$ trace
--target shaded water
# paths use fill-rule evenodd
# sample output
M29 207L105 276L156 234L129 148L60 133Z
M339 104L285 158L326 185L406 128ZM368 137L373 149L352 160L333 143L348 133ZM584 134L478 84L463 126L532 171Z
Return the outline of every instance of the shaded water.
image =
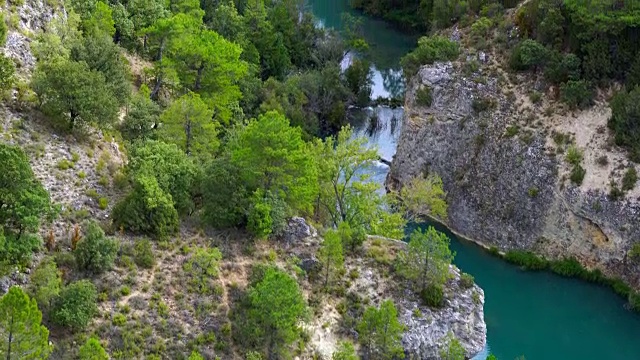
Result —
M640 316L625 309L623 300L609 289L578 280L563 278L547 272L526 272L491 255L476 245L459 239L445 228L436 224L435 226L450 237L452 249L457 253L454 263L464 271L473 275L476 281L485 291L485 314L488 347L475 359L484 360L489 350L502 360L510 360L523 354L527 360L565 360L640 359ZM380 96L395 96L402 93L403 85L398 59L415 46L415 38L405 36L381 21L363 18L364 35L372 50L371 58L374 77L373 98ZM378 107L354 111L352 123L357 134L367 136L370 144L378 146L381 158L391 160L395 153L402 122L402 109ZM341 12L348 11L348 0L310 0L310 8L323 26L341 29ZM380 163L370 170L374 180L382 184L388 172L388 167ZM374 113L377 121L370 121Z

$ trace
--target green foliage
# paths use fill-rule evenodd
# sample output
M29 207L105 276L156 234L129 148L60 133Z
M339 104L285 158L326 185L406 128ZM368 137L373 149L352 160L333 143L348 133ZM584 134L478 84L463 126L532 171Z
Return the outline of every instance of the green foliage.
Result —
M225 156L213 160L205 173L202 189L203 194L204 218L208 223L215 227L220 228L230 227L240 225L245 221L245 210L249 205L249 193L240 178L241 174L241 169L230 161L229 157Z
M117 100L111 91L102 73L90 69L86 62L79 62L66 60L51 62L39 61L32 79L32 88L38 96L42 110L53 119L66 123L69 129L73 130L76 125L82 125L90 123L103 124L110 124L116 119L118 108Z
M15 74L15 66L13 60L7 57L3 54L0 54L0 91L8 90L12 88L16 81ZM5 24L1 20L0 23Z
M152 138L154 134L153 127L157 124L161 110L159 106L149 98L150 92L146 85L142 85L139 93L134 96L130 104L126 115L120 126L120 131L124 138L130 141L139 140L144 140Z
M338 347L332 355L332 360L358 360L361 358L357 354L354 347L353 343L349 341L344 341L339 343Z
M197 179L199 178L199 170L190 158L174 144L170 144L159 141L150 140L133 147L130 156L129 171L134 177L141 176L145 176L154 177L163 192L170 194L173 201L175 209L181 214L186 214L193 210L194 206L192 198L195 191Z
M323 276L324 286L327 287L331 282L339 280L339 275L344 266L343 247L342 239L338 230L330 230L325 233L323 242L318 253L318 257L323 267Z
M474 286L474 277L470 274L466 273L462 273L460 279L460 286L463 288L468 289Z
M433 101L432 92L430 87L426 85L422 85L416 92L416 103L421 106L427 107L431 106Z
M460 52L458 43L454 42L443 36L432 36L428 37L421 37L418 42L418 47L408 54L403 57L401 61L402 66L407 77L417 73L421 65L432 64L438 61L453 61L458 57Z
M579 108L581 109L589 107L593 102L594 92L592 91L588 82L584 80L570 80L560 85L560 94L562 101L566 103L571 109Z
M554 84L563 84L569 81L576 81L580 80L581 74L581 63L580 58L573 54L565 54L563 55L557 52L552 52L548 63L545 69L545 76L546 80Z
M316 211L326 224L337 226L341 223L347 222L351 230L360 234L361 232L397 238L402 237L402 229L405 223L400 213L389 214L386 210L389 199L380 195L378 191L380 186L368 180L368 175L363 174L363 170L373 165L378 158L377 149L365 147L367 140L363 138L352 139L352 129L345 126L336 137L327 137L324 142L317 140L315 144L315 158L319 172L320 194L318 200L319 207Z
M429 284L443 285L449 277L449 267L455 255L449 248L449 240L446 234L439 232L430 226L426 231L418 229L413 232L410 237L409 243L405 252L400 253L398 267L399 273L406 279L414 283L418 292L425 290Z
M638 179L638 175L636 170L634 166L628 168L624 175L622 179L622 189L623 191L627 191L632 190L635 186Z
M386 300L381 303L379 308L369 307L365 310L362 319L356 328L358 332L358 340L361 344L374 358L383 359L389 359L404 358L404 352L401 342L401 338L404 328L398 320L398 313L392 300Z
M148 269L152 268L155 264L155 255L154 255L151 243L148 239L144 239L136 242L134 249L134 262L140 267Z
M636 261L640 260L640 243L634 243L630 249L627 253L627 256L633 260Z
M630 159L636 162L640 162L640 87L637 87L630 91L620 91L614 96L610 103L612 114L608 122L608 127L612 130L615 135L615 140L616 144L625 147L629 152Z
M5 21L0 21L0 46L4 46L6 42L8 29ZM2 18L4 19L4 14L2 14Z
M94 34L98 36L105 36L112 37L116 31L111 9L108 4L101 1L97 1L94 9L93 9L89 18L83 22L83 27L88 34Z
M583 152L577 146L573 145L572 145L567 149L567 153L565 158L568 163L575 166L580 164L582 162L583 158Z
M486 17L481 17L472 24L471 29L471 34L472 40L476 47L480 48L484 48L486 45L486 40L489 35L489 33L493 24L491 20Z
M249 208L247 223L247 229L258 238L265 238L271 235L273 223L271 216L272 207L268 203L264 202L262 198L254 196L252 203Z
M173 200L170 194L165 193L160 187L157 180L153 177L142 175L134 178L134 188L125 198L114 207L112 216L114 225L118 228L121 227L132 232L153 235L160 237L164 237L172 234L178 229L179 221L178 214L173 205Z
M317 193L317 172L309 146L303 141L301 130L290 126L287 119L277 112L271 111L250 122L236 133L230 141L228 147L231 161L239 171L240 179L251 193L258 189L283 199L292 210L306 211L310 210Z
M440 352L440 359L445 360L465 360L466 355L465 351L460 342L451 332L447 336L447 344L446 348L442 349Z
M218 126L217 122L212 121L213 116L213 112L200 97L200 95L190 92L173 102L169 108L162 113L160 120L162 124L161 131L161 138L165 140L173 142L181 148L186 154L198 156L211 155L218 149L219 143L217 139L217 130Z
M585 175L586 175L586 171L582 166L578 164L573 167L570 174L570 179L573 183L577 185L581 185Z
M548 57L548 50L541 44L535 40L528 39L524 40L516 46L511 54L510 63L511 68L515 70L536 70L544 66Z
M249 317L255 325L254 331L257 338L262 340L272 352L281 352L298 337L297 325L305 312L304 299L296 281L287 274L274 268L268 268L263 277L249 292L249 300L250 304Z
M560 260L551 262L550 267L551 271L563 276L568 277L579 277L585 270L581 264L575 258L572 257L568 258L564 258Z
M419 292L420 297L424 304L433 308L440 308L444 306L444 289L443 284L431 283Z
M49 332L45 326L41 325L42 315L38 307L35 299L31 299L18 286L12 286L6 294L0 298L0 357L9 360L27 360L46 359L50 353L52 349L48 341Z
M372 86L372 74L370 68L370 64L367 60L355 59L345 71L344 75L346 80L346 84L351 93L355 95L355 104L361 107L367 106L370 101Z
M443 183L441 178L437 174L432 174L426 177L414 177L406 183L400 191L399 197L406 213L409 219L414 220L420 216L431 216L442 219L447 219L447 214L448 206L445 199L446 193L443 188Z
M204 360L204 359L198 352L194 350L187 359L188 360Z
M199 247L194 249L193 253L184 265L184 270L190 275L191 279L190 284L200 293L205 293L207 290L208 280L218 277L219 267L219 262L222 258L221 252L216 248L201 248Z
M69 328L73 330L81 330L87 327L92 318L98 311L96 304L97 298L97 292L95 287L89 280L81 280L72 283L62 289L59 297L55 299L51 313L51 319L55 324Z
M78 355L80 360L109 360L109 356L105 350L100 343L98 339L94 337L90 337L79 349Z
M115 240L107 238L97 222L93 221L89 221L84 224L84 235L78 243L74 251L74 255L76 262L80 269L96 273L100 273L108 270L112 267L118 250L118 246Z
M545 270L548 266L548 262L545 260L530 252L521 250L508 250L504 256L504 259L509 262L517 265L522 267L527 270Z
M493 108L495 108L496 104L491 98L487 97L478 97L480 98L475 98L472 102L472 107L475 112L478 113L489 110Z
M37 302L40 309L49 309L53 300L59 295L62 284L61 274L52 258L50 257L45 257L33 271L30 277L30 281L28 289L29 295Z

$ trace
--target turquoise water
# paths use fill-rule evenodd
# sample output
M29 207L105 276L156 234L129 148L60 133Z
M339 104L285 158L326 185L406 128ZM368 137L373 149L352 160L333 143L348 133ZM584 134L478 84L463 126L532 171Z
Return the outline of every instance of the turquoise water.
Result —
M475 359L484 359L489 350L502 360L510 360L522 355L528 360L601 360L605 359L640 360L640 316L625 309L623 300L609 289L577 280L564 278L545 272L526 272L493 256L474 244L459 240L444 227L433 225L450 236L452 249L456 252L455 264L464 271L473 275L477 283L485 292L485 314L488 348ZM399 70L399 58L414 47L416 39L405 36L381 21L363 18L364 35L372 50L371 58L374 72L374 86L373 97L395 94L402 89L402 79ZM382 157L389 160L394 155L402 119L402 109L375 108L362 110L364 114L354 120L354 126L357 134L367 136L370 144L378 146ZM348 0L311 0L309 5L322 26L340 28L342 11L348 11ZM389 169L383 164L379 164L370 170L374 179L382 184ZM374 131L369 130L367 118L372 113L377 113L381 125Z

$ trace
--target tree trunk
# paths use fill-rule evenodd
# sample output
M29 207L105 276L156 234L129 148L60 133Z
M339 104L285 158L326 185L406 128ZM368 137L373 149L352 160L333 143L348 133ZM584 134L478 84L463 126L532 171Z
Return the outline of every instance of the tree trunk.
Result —
M204 64L197 69L197 73L194 86L194 90L196 91L200 89L201 87L201 81L204 68Z
M7 356L6 360L11 360L11 354L12 348L11 350L13 338L13 331L12 333L13 327L13 322L14 320L13 315L12 315L9 328L10 329L9 332L8 345Z
M185 125L186 139L185 150L187 155L191 154L190 150L191 144L191 122L189 116L190 115L186 115L186 121Z

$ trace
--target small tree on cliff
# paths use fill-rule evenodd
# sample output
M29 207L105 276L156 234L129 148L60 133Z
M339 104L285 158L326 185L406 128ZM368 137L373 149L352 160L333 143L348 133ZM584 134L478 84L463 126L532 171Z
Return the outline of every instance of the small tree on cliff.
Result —
M439 232L432 227L429 227L426 232L420 229L415 230L411 235L409 243L405 252L399 255L399 261L398 270L401 275L415 284L419 292L423 295L430 285L442 286L449 276L449 267L455 254L449 248L449 238L443 233Z
M363 317L357 328L360 343L364 348L369 359L397 359L404 358L404 354L401 339L404 329L403 325L399 322L396 308L392 300L386 300L381 303L379 308L369 307L364 312Z
M418 217L427 215L446 220L448 207L445 199L446 193L443 188L443 183L441 178L437 174L432 174L426 177L415 177L403 186L399 193L394 193L398 202L405 212L407 217L412 221L417 219Z
M343 267L344 258L343 257L343 253L342 240L339 232L335 230L330 230L325 234L324 239L319 252L319 258L323 266L324 287L326 288L331 280L335 278L337 274Z

